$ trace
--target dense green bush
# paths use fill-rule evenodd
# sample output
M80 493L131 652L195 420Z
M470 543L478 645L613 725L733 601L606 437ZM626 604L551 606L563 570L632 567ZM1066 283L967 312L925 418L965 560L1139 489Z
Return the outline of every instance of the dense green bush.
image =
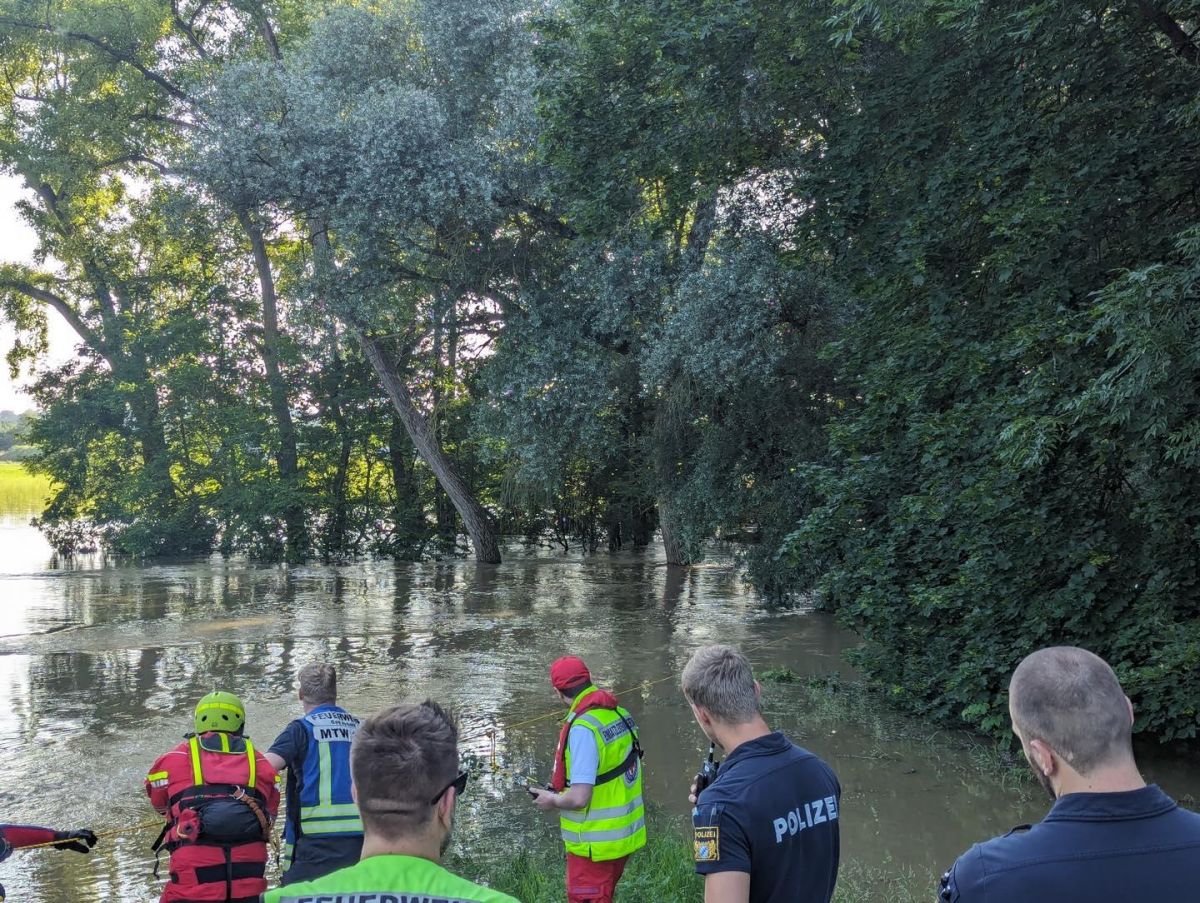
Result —
M1013 666L1033 648L1054 643L1081 643L1112 660L1135 698L1139 729L1163 738L1196 736L1200 695L1200 477L1196 422L1200 409L1200 332L1196 316L1200 205L1194 100L1198 72L1134 6L1075 10L1008 4L853 4L842 34L859 104L834 116L836 127L806 183L818 199L813 211L828 234L853 236L838 247L840 271L862 300L861 315L835 350L844 377L857 383L860 398L831 428L834 464L808 471L823 500L786 543L787 555L866 643L855 659L898 703L938 718L960 719L998 735L1007 731L1004 691Z

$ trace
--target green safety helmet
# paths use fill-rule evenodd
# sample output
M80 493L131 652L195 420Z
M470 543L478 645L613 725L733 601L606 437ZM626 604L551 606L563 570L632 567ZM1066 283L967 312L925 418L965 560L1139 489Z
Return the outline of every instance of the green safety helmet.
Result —
M245 710L240 698L230 692L216 691L203 697L197 705L194 715L195 732L199 734L212 731L235 733L243 728L245 721Z

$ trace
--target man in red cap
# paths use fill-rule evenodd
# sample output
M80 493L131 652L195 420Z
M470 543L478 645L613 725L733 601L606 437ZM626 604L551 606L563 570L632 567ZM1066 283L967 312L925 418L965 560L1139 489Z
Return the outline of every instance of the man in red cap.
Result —
M559 810L560 828L567 854L567 895L569 903L610 903L629 856L646 843L640 743L635 722L612 694L594 687L587 665L574 655L557 659L550 668L551 685L568 709L558 741L550 789L529 789L535 803L542 811Z

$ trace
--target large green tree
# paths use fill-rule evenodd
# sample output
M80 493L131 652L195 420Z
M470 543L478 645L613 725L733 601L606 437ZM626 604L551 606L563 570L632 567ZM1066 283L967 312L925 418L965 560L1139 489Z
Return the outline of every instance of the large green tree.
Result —
M786 24L810 13L770 4L610 3L575 0L557 5L538 22L543 157L551 170L552 199L577 237L563 253L561 283L545 283L527 295L527 317L508 326L494 369L494 424L520 451L520 476L526 483L557 482L583 472L587 491L606 500L599 513L611 533L626 528L631 511L655 514L670 565L695 561L712 535L766 539L751 555L765 587L784 590L772 566L781 523L803 505L806 491L794 477L797 465L823 456L822 426L837 400L829 369L814 353L834 334L844 306L822 277L820 264L797 253L789 238L796 214L781 182L809 131L787 108L797 93L774 79L796 47Z
M263 60L275 66L293 42L303 40L321 5L236 3L35 4L14 0L0 5L3 79L0 160L31 189L24 213L41 240L37 265L6 268L2 282L6 313L22 332L11 359L15 365L36 358L44 342L46 314L62 316L76 330L87 365L44 375L37 397L63 416L49 417L39 434L44 466L64 488L45 517L46 528L83 518L97 523L110 538L135 521L151 542L130 542L130 551L173 552L203 549L217 528L224 547L299 558L316 548L326 555L345 553L353 428L343 398L349 377L328 378L319 363L329 360L335 373L354 373L363 357L336 349L338 328L328 317L309 318L303 305L312 253L272 208L222 194L223 181L198 182L183 153L210 113L213 78L235 61ZM421 547L421 500L410 485L402 494L414 507L403 516L413 549ZM303 421L332 424L337 451L327 480L324 429L307 430ZM394 476L404 471L404 442L394 442ZM119 454L99 453L112 440L122 447ZM392 419L375 412L387 434Z
M516 304L515 291L538 261L537 238L562 229L538 201L538 171L532 160L535 139L525 4L509 3L488 7L458 2L339 8L320 19L305 42L282 59L229 65L210 93L209 117L193 146L194 172L236 204L270 205L301 222L313 242L312 297L348 326L382 382L412 440L461 517L480 561L500 560L495 522L443 445L439 418L444 404L452 402L459 364L492 335ZM421 370L432 376L426 395L417 391Z
M266 8L255 4L179 4L142 0L118 7L105 3L35 3L13 0L0 5L0 32L6 76L0 106L6 140L1 157L9 169L21 177L36 199L27 209L29 222L39 234L41 259L59 262L77 289L70 298L46 288L56 276L51 266L38 272L15 273L5 283L15 323L37 327L44 316L29 305L53 309L67 320L87 347L103 357L119 385L133 387L128 403L140 433L139 446L161 507L172 492L153 379L129 339L145 332L140 326L124 329L131 292L129 268L109 259L105 246L115 225L135 216L138 208L123 201L138 184L168 177L175 150L203 115L194 83L223 58L278 44ZM307 549L292 406L282 362L287 355L271 261L256 210L241 209L228 212L242 226L245 257L253 262L258 281L260 340L258 347L275 424L274 457L288 503L283 512L292 554L303 555Z

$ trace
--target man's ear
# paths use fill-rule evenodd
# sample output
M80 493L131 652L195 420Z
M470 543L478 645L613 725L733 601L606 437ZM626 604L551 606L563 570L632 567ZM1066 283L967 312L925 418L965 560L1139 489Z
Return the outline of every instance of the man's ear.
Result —
M1031 764L1047 777L1051 776L1057 768L1057 755L1051 747L1041 740L1035 739L1028 742Z
M450 787L439 801L438 806L438 814L444 825L448 826L451 824L453 812L457 799L457 793L456 788Z
M711 726L712 722L712 718L707 709L689 702L691 709L696 720L701 726L706 728Z
M1125 697L1128 709L1130 721L1131 729L1134 723L1135 719L1134 711L1132 703L1129 697L1127 696Z
M351 783L351 791L352 801L356 806L358 803L358 799L357 788L353 781Z
M754 692L756 701L760 701L761 697L761 684L756 679L754 682Z

